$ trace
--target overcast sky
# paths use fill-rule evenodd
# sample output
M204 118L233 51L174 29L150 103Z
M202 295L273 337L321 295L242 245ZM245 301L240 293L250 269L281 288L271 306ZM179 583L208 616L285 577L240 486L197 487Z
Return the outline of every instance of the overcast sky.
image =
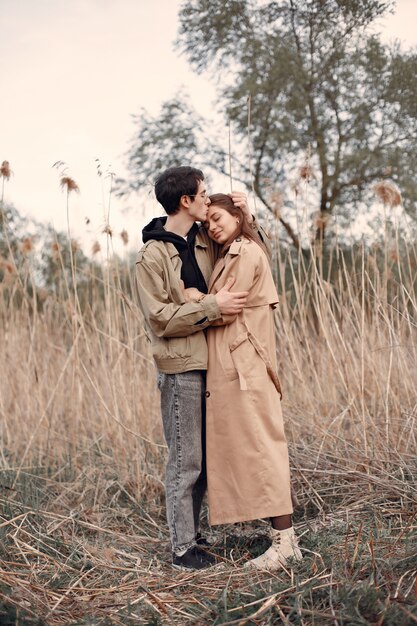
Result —
M66 229L65 197L59 187L59 174L52 166L58 159L68 165L67 173L79 184L81 194L71 197L71 221L73 233L83 240L86 250L101 233L108 202L105 182L96 175L98 157L104 170L109 168L118 175L123 175L129 141L134 131L131 115L143 107L155 115L164 99L172 98L181 86L185 85L193 103L200 113L209 116L215 97L214 87L204 79L193 74L185 60L173 49L178 23L177 16L181 0L0 0L0 17L2 28L0 43L0 71L2 90L0 101L0 162L8 159L14 174L6 186L5 202L12 202L21 213L52 224L56 229ZM398 0L396 13L380 23L385 39L399 38L408 46L417 46L417 0ZM122 203L112 198L110 222L116 233L127 227L133 247L139 246L139 229L155 210L159 214L157 205L148 206L146 217L139 205L129 212L124 211ZM85 217L90 218L90 226L85 225Z

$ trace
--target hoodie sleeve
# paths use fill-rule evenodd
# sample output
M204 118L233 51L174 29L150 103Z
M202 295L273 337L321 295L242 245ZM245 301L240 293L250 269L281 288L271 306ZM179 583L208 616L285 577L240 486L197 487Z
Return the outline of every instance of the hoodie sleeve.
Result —
M169 295L165 287L163 272L161 265L152 260L148 261L143 258L136 263L136 284L139 303L147 323L156 337L183 337L191 335L204 329L221 316L215 295L207 295L201 302L173 302L172 296Z

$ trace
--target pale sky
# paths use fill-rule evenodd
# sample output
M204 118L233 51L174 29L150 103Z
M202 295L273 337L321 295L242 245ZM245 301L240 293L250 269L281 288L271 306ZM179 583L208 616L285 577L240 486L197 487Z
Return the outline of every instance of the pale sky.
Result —
M14 174L6 186L5 201L13 203L21 213L52 225L60 231L66 228L65 196L59 188L59 173L51 167L58 159L68 164L67 174L76 180L82 193L71 197L71 233L81 239L87 253L95 239L100 238L108 203L106 182L96 174L96 157L101 161L103 171L109 168L118 175L124 175L128 143L135 130L131 116L144 106L151 114L157 114L163 101L173 97L184 84L198 113L209 117L214 110L215 89L207 80L192 73L186 61L172 48L177 31L180 0L0 0L0 17L2 28L0 43L0 73L2 88L0 103L0 162L8 159ZM417 0L398 0L396 14L381 22L381 29L386 39L399 38L407 46L417 46ZM148 204L145 216L142 203L128 212L123 210L123 203L112 197L109 222L117 235L124 227L128 230L132 247L137 248L140 243L140 228L152 215L161 213L156 202ZM87 228L84 217L91 219Z

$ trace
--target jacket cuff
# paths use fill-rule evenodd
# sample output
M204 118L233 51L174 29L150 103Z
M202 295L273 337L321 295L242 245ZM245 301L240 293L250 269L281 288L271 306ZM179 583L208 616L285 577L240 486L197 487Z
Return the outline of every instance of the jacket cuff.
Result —
M221 314L214 294L209 294L203 299L204 307L204 311L209 321L213 321L221 318Z

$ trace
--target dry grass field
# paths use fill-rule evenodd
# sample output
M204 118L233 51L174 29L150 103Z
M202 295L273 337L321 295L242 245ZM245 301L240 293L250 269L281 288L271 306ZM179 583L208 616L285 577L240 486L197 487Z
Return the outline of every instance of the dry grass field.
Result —
M3 263L3 280L0 284L0 541L0 623L14 625L248 624L359 625L399 626L417 623L417 356L416 247L394 240L394 248L357 249L347 252L334 246L325 264L281 252L273 260L282 300L276 317L280 373L294 487L300 501L294 519L304 552L304 562L274 574L246 572L240 565L266 547L266 521L216 528L217 545L212 550L223 564L219 569L198 574L171 570L163 491L165 448L161 429L155 371L131 286L131 269L109 265L86 276L75 292L67 278L54 295L34 287L29 261L18 268Z

